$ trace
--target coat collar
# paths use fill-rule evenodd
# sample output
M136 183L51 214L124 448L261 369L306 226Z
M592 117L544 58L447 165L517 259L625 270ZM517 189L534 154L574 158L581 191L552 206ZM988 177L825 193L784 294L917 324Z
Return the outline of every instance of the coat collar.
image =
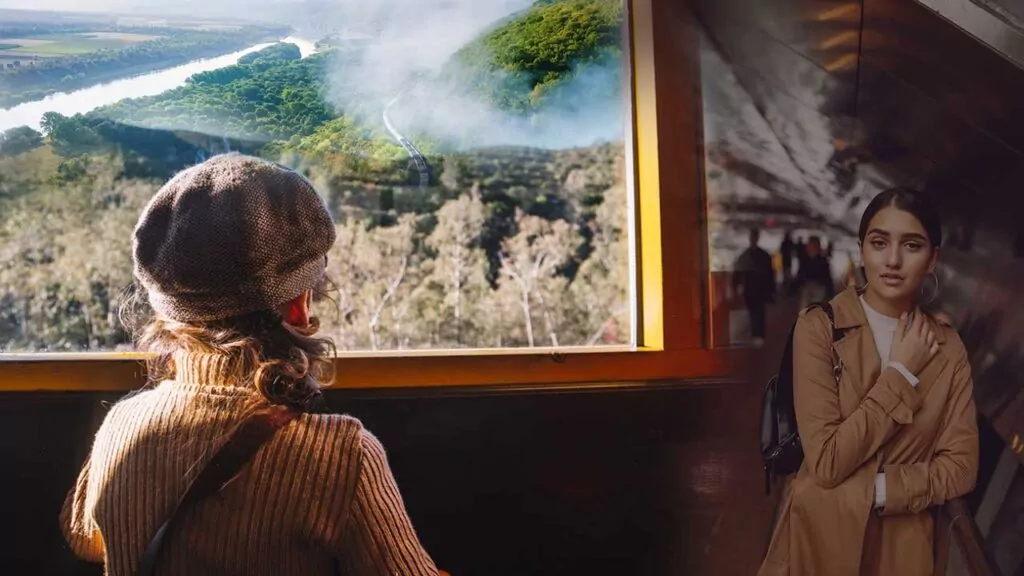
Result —
M836 328L842 330L867 325L867 318L860 301L861 292L852 286L840 292L831 302L833 308ZM944 326L932 316L925 314L925 318L934 333L939 344L943 344L946 340Z
M839 330L861 327L860 329L846 330L840 340L833 344L841 365L858 391L858 397L863 399L877 380L882 369L873 334L868 325L867 318L859 299L860 294L852 286L840 293L831 302L833 308L836 326ZM945 329L937 320L926 314L924 317L932 329L940 346L940 351L924 368L918 376L917 392L922 395L926 395L947 364L947 355L942 352L946 338Z

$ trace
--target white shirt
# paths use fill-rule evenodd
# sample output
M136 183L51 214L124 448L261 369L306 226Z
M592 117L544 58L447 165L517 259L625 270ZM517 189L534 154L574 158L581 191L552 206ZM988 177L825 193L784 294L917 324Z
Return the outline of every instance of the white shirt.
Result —
M898 370L914 388L918 385L919 381L902 363L890 361L890 354L895 332L898 326L899 320L882 314L871 308L861 295L860 302L867 318L882 366L890 366ZM886 490L885 473L877 473L875 481L875 508L883 508L885 503Z
M883 366L888 363L894 335L898 325L898 318L894 318L881 314L870 307L863 296L860 296L860 302L867 318L881 362Z

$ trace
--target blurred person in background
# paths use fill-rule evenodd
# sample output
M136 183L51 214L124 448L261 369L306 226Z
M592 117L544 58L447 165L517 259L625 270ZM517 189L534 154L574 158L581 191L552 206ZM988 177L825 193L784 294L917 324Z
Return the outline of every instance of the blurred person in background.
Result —
M783 285L788 287L792 278L792 272L793 258L796 252L796 248L789 229L784 234L780 247L779 252L781 256L781 265L783 276Z
M766 332L766 306L774 299L775 289L775 275L770 254L758 246L760 235L759 229L751 229L748 238L749 246L741 253L734 266L732 277L733 292L742 298L749 315L752 339L755 346L763 345Z
M799 304L802 309L815 302L821 302L831 299L835 294L835 287L831 272L830 263L822 249L821 240L817 235L810 236L806 245L806 257L801 263L795 281L795 285L799 298Z

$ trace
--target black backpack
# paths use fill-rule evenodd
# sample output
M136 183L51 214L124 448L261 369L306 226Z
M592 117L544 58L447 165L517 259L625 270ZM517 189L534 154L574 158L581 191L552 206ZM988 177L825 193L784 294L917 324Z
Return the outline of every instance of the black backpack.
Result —
M789 336L778 373L770 379L765 388L762 405L760 436L760 446L764 465L766 494L770 494L773 477L794 474L800 467L804 458L804 454L797 426L794 403L793 372L793 337L795 330L795 322ZM842 335L840 331L836 329L833 310L829 302L812 304L806 311L819 306L828 315L832 329L832 342L838 341ZM841 372L841 364L835 361L833 370L837 383Z

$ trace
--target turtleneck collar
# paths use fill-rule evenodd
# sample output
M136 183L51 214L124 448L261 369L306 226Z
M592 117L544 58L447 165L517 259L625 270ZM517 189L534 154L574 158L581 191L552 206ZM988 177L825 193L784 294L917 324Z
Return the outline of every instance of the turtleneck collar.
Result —
M865 313L870 325L884 329L894 331L897 327L899 319L882 314L871 307L862 295L860 301L864 309Z
M247 388L255 392L250 382L237 378L232 369L230 359L224 355L178 351L173 354L173 359L175 370L175 382L182 384L189 385Z

